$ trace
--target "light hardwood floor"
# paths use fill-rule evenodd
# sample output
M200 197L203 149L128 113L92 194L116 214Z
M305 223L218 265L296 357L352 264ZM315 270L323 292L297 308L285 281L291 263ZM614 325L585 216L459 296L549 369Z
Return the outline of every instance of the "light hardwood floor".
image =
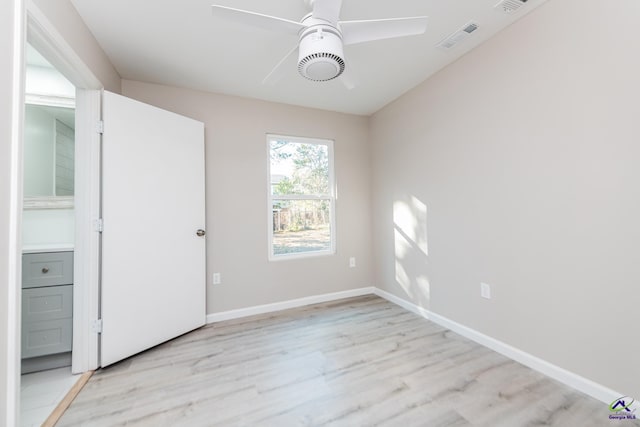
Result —
M609 425L607 406L376 296L364 296L210 325L95 373L60 421L58 426L103 426L126 425L157 426L364 426L368 425L409 426L600 426ZM628 420L614 425L634 425Z

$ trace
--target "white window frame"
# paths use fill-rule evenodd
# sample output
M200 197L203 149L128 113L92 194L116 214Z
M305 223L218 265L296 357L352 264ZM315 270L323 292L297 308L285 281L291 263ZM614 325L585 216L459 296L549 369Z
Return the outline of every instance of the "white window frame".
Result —
M301 137L276 134L266 134L267 163L267 181L268 249L269 261L278 261L322 256L333 255L336 253L336 214L335 210L336 202L335 168L334 159L333 140L317 138ZM327 150L329 165L329 195L279 195L274 198L272 194L271 177L271 146L270 142L275 139L287 141L293 143L322 145L327 146ZM330 208L330 248L326 250L311 251L300 253L293 253L274 255L273 239L274 235L273 230L273 200L329 200Z

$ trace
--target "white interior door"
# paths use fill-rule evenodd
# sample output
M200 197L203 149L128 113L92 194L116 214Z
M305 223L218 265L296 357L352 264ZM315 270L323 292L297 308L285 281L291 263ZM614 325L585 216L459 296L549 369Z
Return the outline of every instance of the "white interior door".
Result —
M205 238L196 233L205 226L204 159L204 127L203 123L106 91L103 98L104 133L103 138L102 204L103 208L101 311L103 327L101 338L101 366L106 366L201 326L205 323Z

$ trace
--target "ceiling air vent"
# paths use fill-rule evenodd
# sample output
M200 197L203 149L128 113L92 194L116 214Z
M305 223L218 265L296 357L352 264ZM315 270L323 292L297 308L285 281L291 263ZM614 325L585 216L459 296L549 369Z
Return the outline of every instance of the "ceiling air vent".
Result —
M447 50L452 48L465 39L471 34L478 29L478 24L471 22L462 27L461 29L450 35L437 44L437 47Z
M493 7L497 9L509 14L514 12L524 5L528 0L502 0Z

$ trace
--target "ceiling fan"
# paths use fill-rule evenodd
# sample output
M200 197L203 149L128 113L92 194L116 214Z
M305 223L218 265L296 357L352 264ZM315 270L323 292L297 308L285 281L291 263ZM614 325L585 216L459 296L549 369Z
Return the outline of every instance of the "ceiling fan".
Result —
M338 77L349 90L355 86L349 75L342 46L378 40L422 34L426 31L427 17L423 16L400 18L346 21L339 21L342 0L303 0L312 10L299 22L219 5L212 5L213 15L223 18L277 32L298 36L298 42L264 79L263 83L275 84L284 71L283 63L298 50L298 71L304 77L313 81L328 81Z

